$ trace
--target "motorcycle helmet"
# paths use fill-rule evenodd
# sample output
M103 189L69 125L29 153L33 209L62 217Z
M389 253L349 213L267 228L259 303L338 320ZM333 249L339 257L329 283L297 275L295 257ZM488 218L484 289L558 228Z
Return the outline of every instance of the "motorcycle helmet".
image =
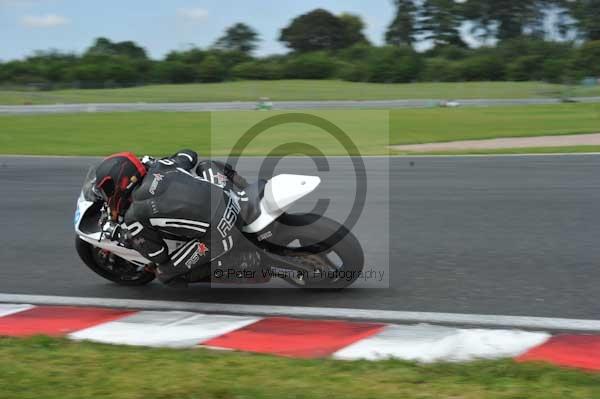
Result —
M141 181L147 172L145 167L142 163L133 153L127 152L122 152L110 156L103 160L96 169L96 180L94 186L94 192L105 201L109 208L112 221L119 221L119 217L124 215L131 201L131 194L133 190Z

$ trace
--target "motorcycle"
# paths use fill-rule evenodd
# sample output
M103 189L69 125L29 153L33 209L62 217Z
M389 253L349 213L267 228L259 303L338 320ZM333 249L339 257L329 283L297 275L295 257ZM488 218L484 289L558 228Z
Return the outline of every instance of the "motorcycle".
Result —
M186 278L189 283L265 283L274 278L280 278L292 285L301 288L342 289L351 285L361 274L364 264L364 253L356 237L345 227L332 219L316 214L295 214L287 212L295 202L314 191L321 182L320 177L299 175L281 174L266 180L260 180L245 189L248 200L244 204L247 208L246 217L240 230L244 238L228 254L213 260L203 272L189 272ZM155 277L151 262L121 240L116 232L120 227L109 219L110 211L104 202L94 193L95 171L93 166L88 172L78 199L74 220L76 249L81 260L93 271L104 278L121 285L130 286L140 286L150 283ZM165 235L165 241L171 254L186 243L188 239ZM202 178L194 171L195 178Z

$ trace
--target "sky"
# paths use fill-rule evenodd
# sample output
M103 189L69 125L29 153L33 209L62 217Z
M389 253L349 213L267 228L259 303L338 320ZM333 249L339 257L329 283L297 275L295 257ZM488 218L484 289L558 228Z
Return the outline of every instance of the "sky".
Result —
M114 41L133 40L146 49L152 58L159 59L171 50L184 50L192 46L209 47L223 32L225 28L237 22L247 23L258 31L262 40L255 54L264 55L286 52L286 48L277 40L281 28L286 26L294 17L316 8L324 8L336 14L348 12L360 15L367 26L364 34L375 44L382 44L384 33L394 14L392 0L190 0L99 0L0 0L0 60L4 61L22 58L38 50L56 49L61 51L82 53L98 36L106 37Z

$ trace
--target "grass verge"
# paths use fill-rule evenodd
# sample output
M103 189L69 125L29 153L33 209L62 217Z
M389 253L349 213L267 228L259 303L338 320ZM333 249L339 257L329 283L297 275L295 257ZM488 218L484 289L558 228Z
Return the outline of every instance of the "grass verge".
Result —
M2 398L34 399L45 398L77 399L92 398L280 398L317 398L326 397L355 398L462 398L526 398L530 399L571 398L600 398L600 375L536 364L517 364L510 360L496 361L481 361L464 364L443 364L421 365L409 362L389 360L381 362L289 359L263 355L205 350L174 350L102 345L85 342L81 343L44 337L35 337L27 339L0 338L0 384L2 388Z
M248 128L269 117L285 114L284 112L233 111L209 113L155 113L143 112L0 116L0 152L6 154L59 155L103 155L123 150L160 155L168 154L183 147L193 148L208 156L228 155L234 143ZM305 113L318 116L335 124L348 134L363 155L388 155L388 144L409 144L461 140L600 132L600 106L595 104L560 104L556 105L450 109L400 109L389 112L382 110L331 110L305 111ZM244 155L264 156L279 144L300 142L313 144L326 155L346 155L345 150L334 140L327 138L319 128L299 123L289 123L266 130L244 151ZM573 150L573 148L557 149L552 152Z
M328 80L281 80L277 81L244 81L216 83L169 85L153 85L130 88L104 89L74 89L50 91L28 91L0 90L0 104L11 104L98 103L133 102L203 102L226 101L255 101L261 97L268 97L274 101L297 100L376 100L403 99L468 99L487 98L492 99L579 96L600 96L600 87L575 87L537 82L479 82L390 84L362 83Z

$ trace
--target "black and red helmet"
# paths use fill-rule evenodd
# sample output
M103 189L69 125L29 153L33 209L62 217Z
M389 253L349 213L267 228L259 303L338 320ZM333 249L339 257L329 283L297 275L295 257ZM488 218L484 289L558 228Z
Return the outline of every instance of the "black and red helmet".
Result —
M146 173L146 168L138 158L132 153L128 152L124 152L109 156L101 162L96 169L96 181L94 187L95 193L102 197L109 207L111 212L112 219L116 221L118 217L123 215L127 209L131 201L130 197L133 190L141 181Z

